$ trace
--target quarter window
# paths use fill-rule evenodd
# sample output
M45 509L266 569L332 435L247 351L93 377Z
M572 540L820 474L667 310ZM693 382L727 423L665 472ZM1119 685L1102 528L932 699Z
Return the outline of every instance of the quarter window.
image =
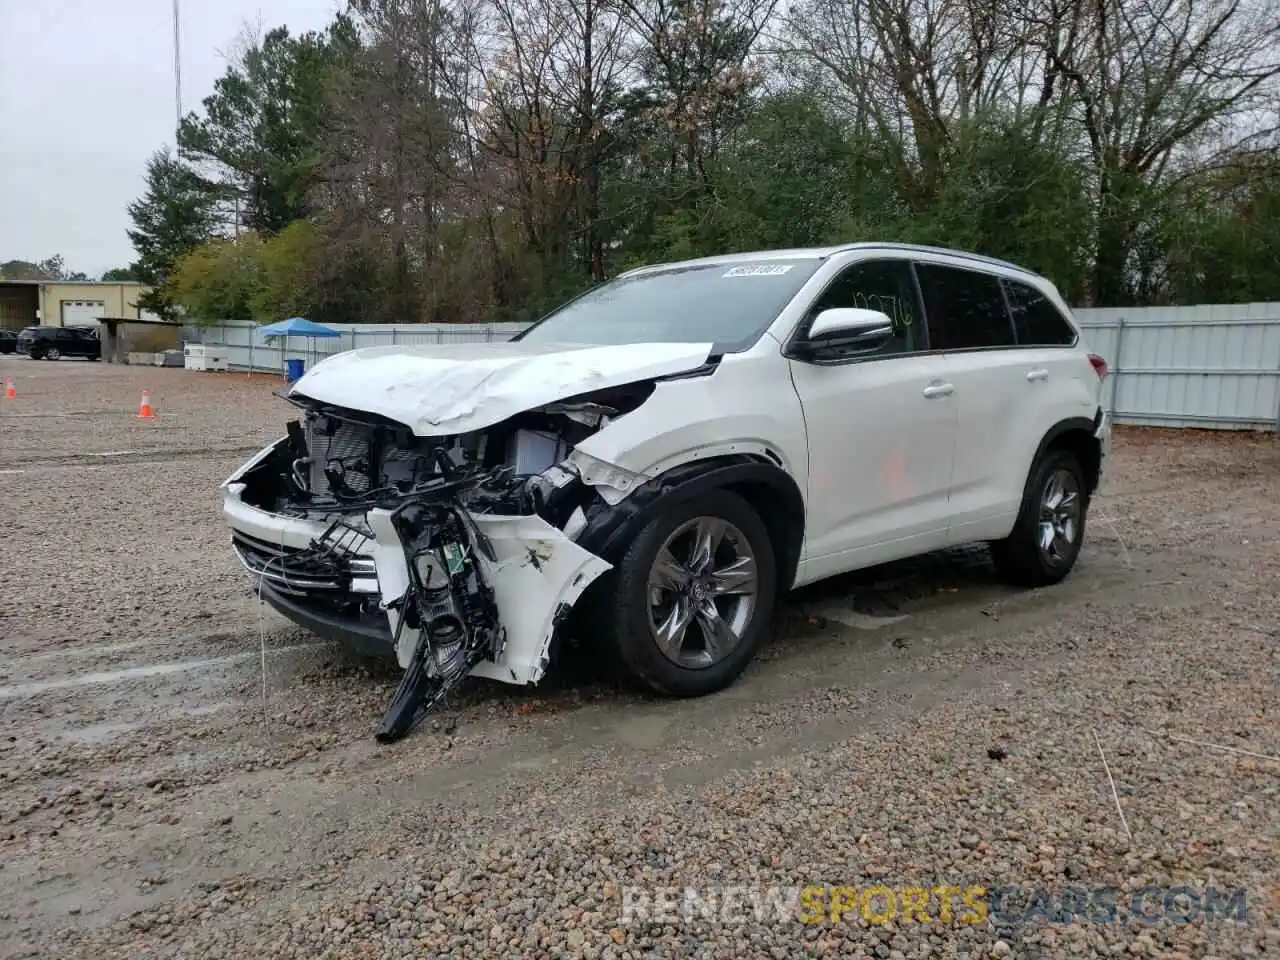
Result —
M893 328L893 336L873 349L845 346L835 343L823 351L825 357L832 359L853 358L871 358L907 353L925 349L916 294L909 262L894 260L860 261L845 269L823 292L810 310L799 332L801 336L806 336L813 319L824 310L839 308L860 308L880 311L888 316Z
M965 350L1014 346L1015 338L999 278L990 274L927 263L918 263L916 267L925 305L931 348L938 350Z
M1069 346L1075 342L1077 334L1055 305L1042 292L1027 284L1005 278L1004 284L1019 344L1030 346Z

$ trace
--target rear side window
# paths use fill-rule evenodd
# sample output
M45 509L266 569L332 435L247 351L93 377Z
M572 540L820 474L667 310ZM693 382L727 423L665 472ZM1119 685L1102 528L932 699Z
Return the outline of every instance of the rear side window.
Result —
M1069 346L1075 342L1077 334L1055 305L1042 293L1030 285L1005 278L1004 282L1019 344L1030 346Z
M999 278L993 275L935 264L917 263L916 269L924 300L930 345L933 350L963 350L1015 346L1015 338Z

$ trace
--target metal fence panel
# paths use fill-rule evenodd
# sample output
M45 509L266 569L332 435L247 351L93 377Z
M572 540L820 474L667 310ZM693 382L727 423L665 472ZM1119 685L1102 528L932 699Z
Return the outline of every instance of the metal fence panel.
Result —
M1255 428L1280 429L1280 303L1155 308L1075 310L1091 349L1106 358L1111 369L1104 401L1117 422L1161 426L1189 426L1224 429Z
M196 329L184 329L184 339L223 349L230 369L283 372L288 358L302 358L308 366L336 353L352 349L377 346L400 346L464 342L506 341L524 328L522 324L328 324L342 333L340 337L311 339L298 337L265 339L256 324L229 322Z
M1227 429L1258 428L1280 429L1280 302L1182 307L1078 309L1074 312L1089 348L1107 360L1110 370L1102 401L1118 423ZM354 348L496 341L507 341L524 327L520 324L332 324L343 336L312 341L295 337L286 343L263 339L256 324L228 323L184 332L184 338L223 348L231 369L283 372L287 358L301 358L310 366L324 357Z

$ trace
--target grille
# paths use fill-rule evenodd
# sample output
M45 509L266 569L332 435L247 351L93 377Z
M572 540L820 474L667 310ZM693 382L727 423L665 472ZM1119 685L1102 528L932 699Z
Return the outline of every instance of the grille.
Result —
M331 551L301 550L270 543L237 530L232 533L233 548L244 566L253 574L267 579L277 591L297 596L347 590L352 576L374 577L374 561L369 557L356 555L340 556Z

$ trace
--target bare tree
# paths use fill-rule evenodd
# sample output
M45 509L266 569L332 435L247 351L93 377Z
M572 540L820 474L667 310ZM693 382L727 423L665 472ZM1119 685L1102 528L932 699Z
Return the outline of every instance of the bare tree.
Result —
M1037 100L1037 56L1009 26L1008 12L999 5L969 0L814 0L790 16L780 51L807 58L822 70L860 134L880 144L906 198L916 209L930 202L943 179L957 132L970 120L1001 109L1015 116ZM1042 87L1045 103L1053 96L1050 82Z
M615 104L625 66L623 25L608 0L489 0L483 30L476 33L470 49L470 66L483 80L483 94L475 105L475 135L491 174L488 183L499 188L504 204L517 211L527 243L549 267L577 254L591 277L603 279L604 269L600 229L600 165L607 152L606 121Z
M1032 0L1023 9L1031 40L1039 45L1070 91L1094 173L1098 207L1093 298L1100 303L1123 302L1130 285L1130 253L1145 208L1191 161L1205 162L1207 153L1233 154L1259 133L1260 114L1274 107L1280 67L1280 17L1272 0Z
M751 92L763 80L763 63L758 56L758 43L777 6L777 0L619 0L637 43L637 84L646 91L649 107L645 115L649 123L667 135L669 173L682 173L704 188L709 187L708 162L717 154L728 130L743 116Z

